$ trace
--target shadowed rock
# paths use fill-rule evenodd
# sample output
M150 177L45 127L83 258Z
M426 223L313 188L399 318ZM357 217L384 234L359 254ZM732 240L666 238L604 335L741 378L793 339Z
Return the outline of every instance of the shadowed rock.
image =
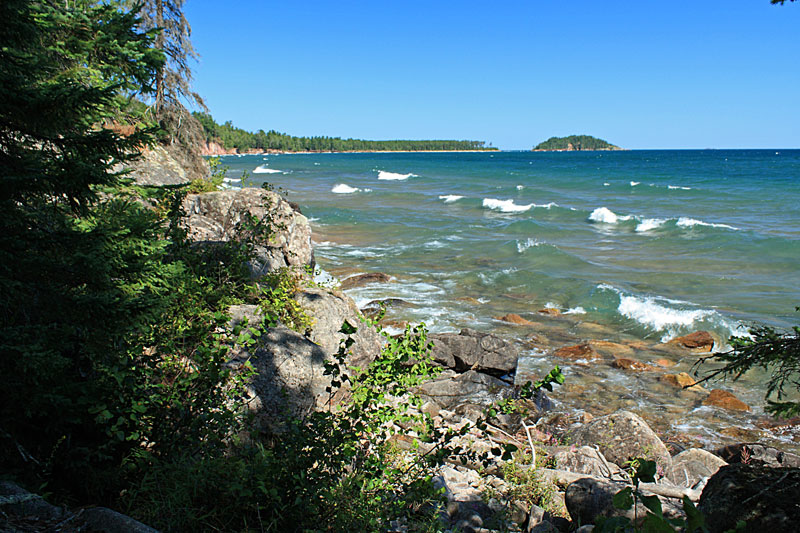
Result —
M457 334L433 334L428 338L434 343L433 356L436 362L445 366L461 372L471 369L490 374L499 377L512 373L516 370L517 362L520 352L519 346L495 335L479 332L466 328Z
M342 281L340 286L341 290L347 290L367 285L373 283L384 283L389 282L391 278L386 274L378 272L368 273L351 276Z

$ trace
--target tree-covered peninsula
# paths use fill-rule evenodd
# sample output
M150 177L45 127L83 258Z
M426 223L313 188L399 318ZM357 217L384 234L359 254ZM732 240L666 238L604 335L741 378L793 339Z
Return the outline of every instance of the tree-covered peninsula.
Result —
M593 150L620 150L623 149L606 141L589 135L572 135L564 137L552 137L534 147L532 151L570 151Z
M482 141L456 140L394 140L376 141L324 136L304 137L294 136L272 130L267 132L260 130L254 133L234 126L230 121L219 125L210 114L197 112L193 114L203 126L207 145L218 144L223 150L244 153L250 151L321 152L401 151L460 151L497 150Z

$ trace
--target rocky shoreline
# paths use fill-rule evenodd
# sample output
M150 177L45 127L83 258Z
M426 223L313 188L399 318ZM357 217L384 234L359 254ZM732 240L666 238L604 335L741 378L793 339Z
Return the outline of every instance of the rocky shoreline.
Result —
M625 462L634 457L652 458L658 465L658 482L644 487L647 493L659 495L667 516L681 517L680 498L686 496L698 502L701 510L719 518L711 532L734 527L738 518L753 520L752 509L769 509L770 516L757 515L759 521L798 519L797 510L765 493L764 488L783 476L800 476L800 456L767 445L744 442L715 449L687 448L661 439L640 416L624 409L599 417L555 410L552 401L543 394L528 404L526 417L499 415L490 421L488 432L471 430L454 443L468 449L485 452L503 441L537 457L537 474L551 490L546 508L513 499L515 484L500 461L486 468L476 464L442 466L434 483L441 487L449 503L441 512L446 528L463 531L490 531L506 527L529 531L569 531L579 524L586 530L598 517L622 514L610 503L613 495L626 485ZM269 424L277 411L288 407L295 413L325 406L328 380L323 371L323 359L332 355L344 335L338 331L342 321L361 324L356 303L341 290L308 287L295 296L316 322L306 336L283 327L271 328L253 352L242 352L231 362L250 360L261 373L250 389L249 404L262 424ZM441 373L416 391L425 402L421 408L441 427L458 430L477 421L493 403L514 395L520 384L515 379L519 357L524 348L518 341L487 333L465 329L458 333L431 334L434 361L441 367ZM630 358L631 347L605 341L591 341L554 350L557 357L574 362L611 361L612 366L630 372L661 372L661 380L674 387L674 392L703 395L702 404L718 409L748 409L745 404L724 390L699 391L692 377L684 373L672 374ZM313 261L310 226L303 214L286 212L287 202L271 194L248 189L200 196L234 198L228 210L194 208L194 216L218 221L235 219L234 210L246 208L260 194L267 194L282 218L292 219L269 253L284 257L302 257L308 265ZM374 358L383 341L376 331L361 325L347 363L362 366ZM716 343L707 332L696 332L662 346L664 353L694 354L710 352ZM396 445L401 449L425 450L414 433L397 427ZM343 279L341 286L347 288L387 280L386 274L368 273ZM748 497L754 506L738 509L731 492ZM505 322L525 325L525 318L510 314L499 318ZM234 316L253 316L257 309L240 306ZM215 204L199 197L186 199L193 206ZM297 392L286 397L279 394L282 389ZM362 310L367 314L375 311L375 304ZM404 524L397 523L393 530L404 531ZM727 483L717 483L719 476L726 476Z

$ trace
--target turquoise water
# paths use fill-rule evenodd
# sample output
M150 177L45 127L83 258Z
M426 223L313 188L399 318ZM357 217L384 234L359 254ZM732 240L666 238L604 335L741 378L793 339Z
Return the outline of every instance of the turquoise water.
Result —
M261 165L273 172L250 174L255 182L268 181L284 189L313 221L319 264L330 271L383 271L404 281L414 301L432 313L418 312L434 329L453 330L465 326L491 327L493 312L531 313L545 306L584 314L582 319L618 327L644 338L667 338L700 328L711 329L726 338L740 322L759 321L785 327L796 323L795 306L800 304L800 150L712 150L549 153L297 154L224 158L234 178ZM479 312L459 299L465 297L487 300L489 313ZM342 194L330 192L338 185L360 190ZM376 291L354 295L364 304ZM508 296L525 297L516 305ZM451 311L436 316L443 306Z
M401 298L408 303L388 312L389 324L398 329L406 322L424 321L431 330L445 332L467 327L518 337L530 346L518 369L517 380L546 373L555 363L564 366L568 384L553 398L571 411L601 414L622 407L644 414L650 423L670 437L698 446L744 439L774 441L800 450L800 434L779 435L763 430L763 374L753 374L735 384L712 385L729 388L754 408L750 413L728 412L701 406L703 394L671 389L658 379L661 372L689 372L697 357L671 351L660 344L676 336L701 329L713 332L721 349L732 333L743 333L752 321L785 328L800 322L800 283L800 150L710 150L559 153L504 152L492 153L295 154L225 157L234 187L245 170L256 185L265 180L284 190L312 222L318 265L339 278L359 272L385 272L393 281L347 291L361 305L380 298ZM608 360L588 367L555 358L551 353L559 346L597 340L627 345L623 355L651 364L669 364L669 370L633 373L613 368ZM512 326L495 318L510 313L520 314L536 326ZM563 315L552 317L537 312L544 308L557 308Z

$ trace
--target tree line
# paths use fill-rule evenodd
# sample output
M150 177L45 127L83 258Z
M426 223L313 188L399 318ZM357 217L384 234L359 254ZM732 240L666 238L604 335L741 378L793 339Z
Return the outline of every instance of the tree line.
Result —
M376 141L337 137L317 136L310 137L294 136L272 130L268 131L260 130L254 133L234 126L230 120L220 125L207 113L195 112L194 117L202 124L207 142L217 142L225 148L245 152L251 150L301 152L336 152L359 151L448 151L471 150L496 150L484 141L454 140L396 140Z

